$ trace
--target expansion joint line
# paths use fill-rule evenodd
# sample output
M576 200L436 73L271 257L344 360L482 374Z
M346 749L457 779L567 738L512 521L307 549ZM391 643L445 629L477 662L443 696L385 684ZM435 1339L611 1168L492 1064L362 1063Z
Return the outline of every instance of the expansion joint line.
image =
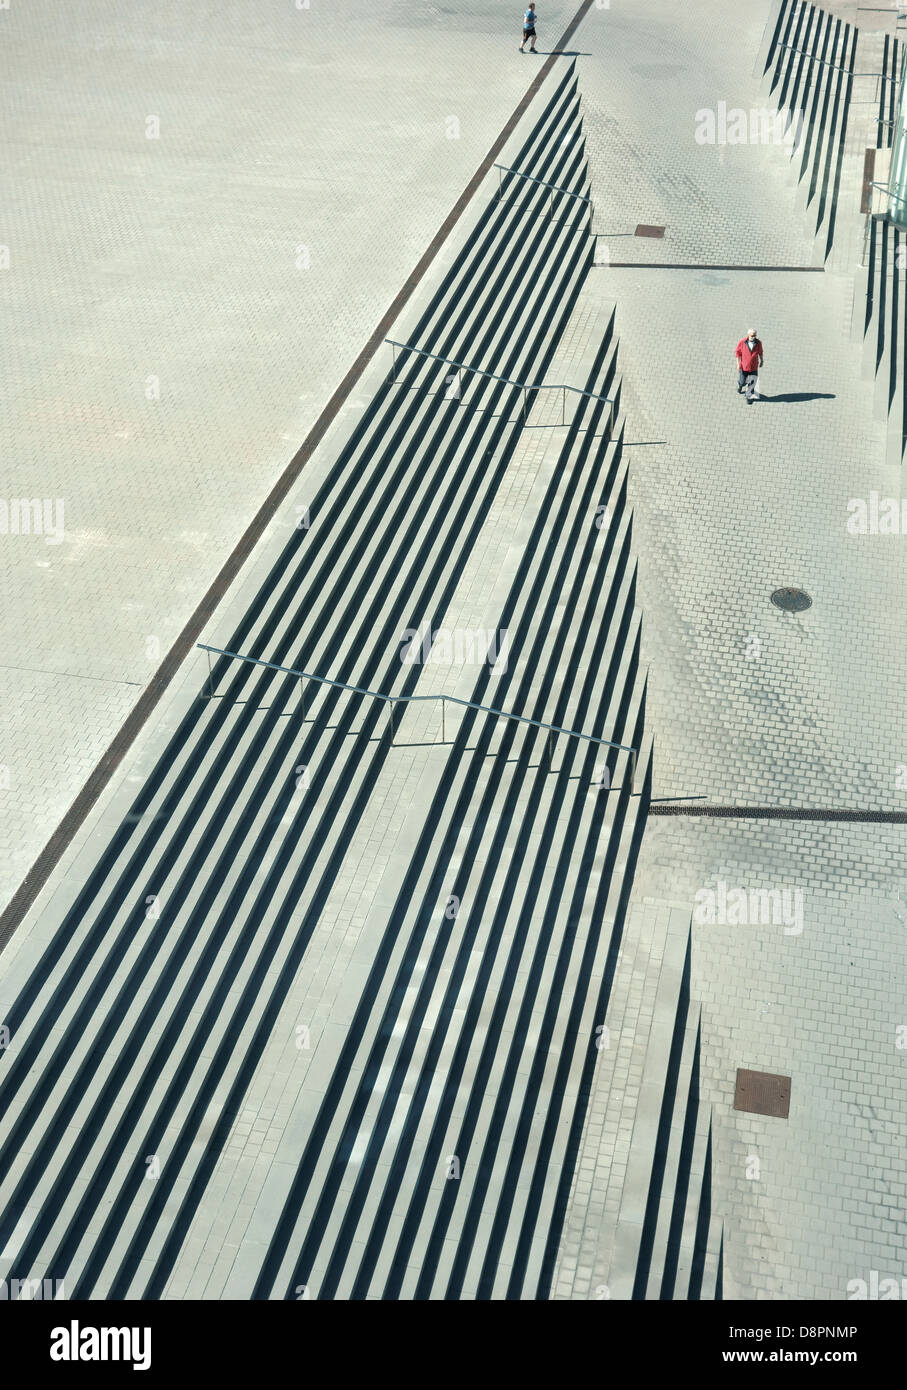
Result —
M907 824L907 811L862 810L813 807L744 806L688 803L654 802L648 806L648 816L678 816L749 819L763 819L888 824Z

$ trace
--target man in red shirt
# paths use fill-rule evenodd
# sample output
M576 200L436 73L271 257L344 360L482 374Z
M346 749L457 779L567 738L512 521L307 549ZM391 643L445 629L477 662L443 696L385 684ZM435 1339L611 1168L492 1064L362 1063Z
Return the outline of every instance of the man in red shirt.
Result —
M748 403L752 403L756 392L758 370L764 364L763 347L757 335L756 330L751 328L746 336L739 341L735 350L735 357L738 367L738 394L745 389Z

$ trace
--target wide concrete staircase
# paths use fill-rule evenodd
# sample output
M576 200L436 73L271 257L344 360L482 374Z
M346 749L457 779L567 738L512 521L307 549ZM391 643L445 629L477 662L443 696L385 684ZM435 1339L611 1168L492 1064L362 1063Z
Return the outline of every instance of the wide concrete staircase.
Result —
M218 644L246 656L332 678L329 686L222 656L86 874L52 899L46 916L3 974L3 1017L12 1032L0 1086L0 1247L9 1277L54 1273L72 1297L546 1298L611 979L646 810L651 775L613 316L606 322L562 426L558 395L540 391L579 304L594 248L586 203L563 196L552 219L548 183L582 196L588 184L575 70L571 67L544 102L514 163L538 182L509 175L471 230L407 343L352 431L309 508L309 526L293 533L235 629ZM462 594L482 582L510 480L539 425L550 429L546 458L489 597L508 642L507 668L464 673L452 693L516 717L451 706L448 741L438 742L437 708L402 698L445 688L432 667L402 660L407 632L442 625ZM286 1124L273 1154L242 1175L252 1234L225 1270L186 1257L230 1221L243 1161L230 1155L281 1086ZM319 1036L310 1056L297 1051L298 1020ZM391 740L385 703L363 689L401 700ZM611 745L546 732L540 722L579 731ZM386 853L388 805L399 821L394 853ZM325 1004L325 981L340 978L344 987Z
M690 999L690 941L688 937L680 988L670 1035L661 1038L662 1046L650 1046L647 1062L647 1084L656 1087L662 1096L649 1169L642 1224L620 1224L618 1239L630 1245L635 1271L631 1297L637 1299L696 1301L721 1298L721 1223L711 1208L711 1116L699 1093L701 1031L700 1010ZM644 1123L634 1137L635 1145L652 1144ZM672 982L670 968L661 984L662 996ZM637 1172L646 1171L640 1162Z

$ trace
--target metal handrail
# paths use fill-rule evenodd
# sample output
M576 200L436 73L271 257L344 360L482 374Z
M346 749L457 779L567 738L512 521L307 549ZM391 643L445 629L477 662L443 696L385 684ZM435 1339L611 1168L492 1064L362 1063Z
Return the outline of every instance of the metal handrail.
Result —
M196 643L197 648L208 652L209 698L214 698L213 677L210 654L213 653L282 672L294 676L385 701L390 704L389 723L392 746L394 735L394 703L442 701L442 742L446 742L446 701L514 721L528 724L549 731L546 745L549 764L551 757L551 733L559 733L631 753L631 785L635 780L636 761L639 749L574 730L530 718L445 694L407 695L390 695L325 677L204 644ZM304 694L299 703L304 716Z
M558 191L584 202L593 203L591 198L573 192L559 185L544 181L514 168L496 163L492 166L499 170L510 172L544 187ZM499 179L499 196L500 196L501 183Z
M603 395L562 383L544 383L529 384L506 378L482 369L450 359L415 346L386 338L384 342L392 347L392 381L396 384L396 349L405 350L455 368L458 374L463 371L515 387L523 392L524 402L524 420L528 411L528 393L532 391L545 390L560 390L565 393L568 391L607 403L611 406L609 427L613 430L614 399ZM562 409L562 423L564 423L564 413Z
M891 191L888 185L874 181L870 181L870 187L876 188L886 193L889 198L901 203L907 203L907 199Z
M884 80L893 81L897 80L894 76L882 72L872 73L874 72L864 73L855 72L844 66L819 57L805 50L779 42L778 47L810 58L811 61L817 61L825 65L848 74L853 77L880 77Z

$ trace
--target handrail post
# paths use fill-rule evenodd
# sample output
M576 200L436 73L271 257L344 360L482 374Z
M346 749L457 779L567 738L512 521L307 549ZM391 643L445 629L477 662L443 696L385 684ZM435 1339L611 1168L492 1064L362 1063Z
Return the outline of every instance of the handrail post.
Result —
M443 695L441 699L442 707L442 744L446 742L446 699Z
M562 389L562 426L565 425L565 413L566 391L566 385Z
M396 345L391 341L392 351L392 383L396 384Z
M300 677L299 686L300 690L299 707L299 712L301 720L304 724L305 720L305 683L304 678Z
M389 715L390 745L394 747L394 697L388 697Z
M633 796L636 791L637 750L632 750L630 757L630 792Z
M213 699L213 688L212 671L211 654L210 651L206 653L208 661L209 689L209 699Z
M524 424L528 417L528 389L525 385L523 388L523 412Z

